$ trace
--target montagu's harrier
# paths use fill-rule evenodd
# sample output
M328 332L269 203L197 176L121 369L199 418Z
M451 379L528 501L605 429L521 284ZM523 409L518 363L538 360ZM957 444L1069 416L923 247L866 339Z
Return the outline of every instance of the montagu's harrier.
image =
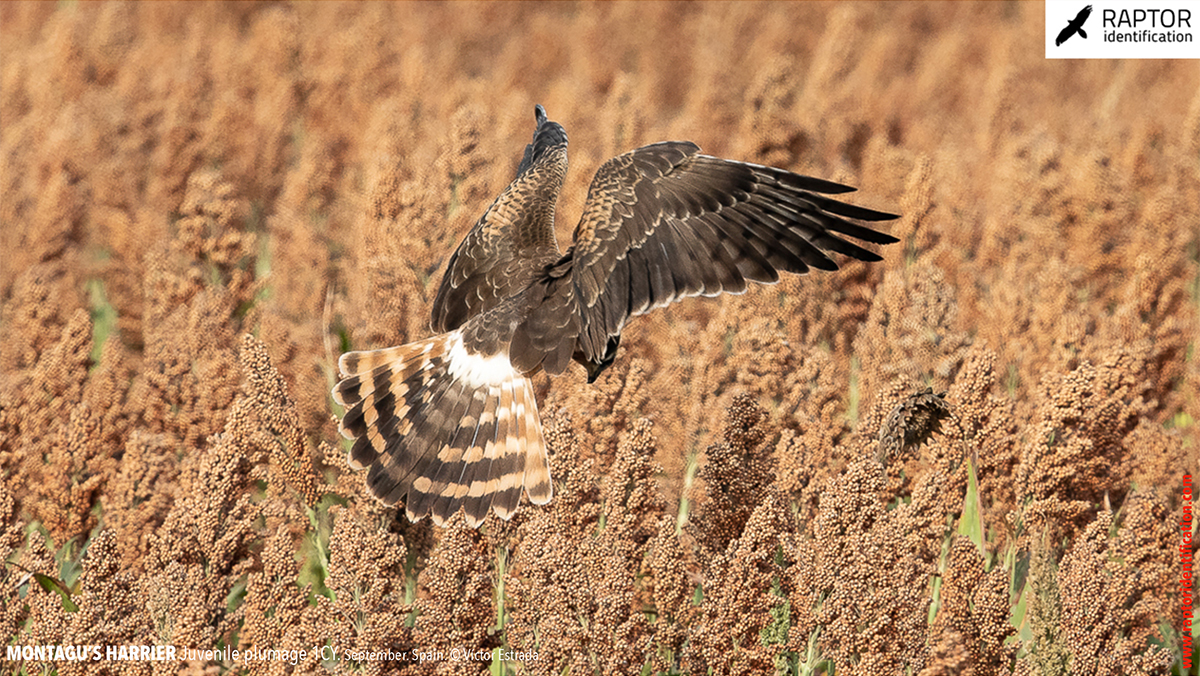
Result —
M631 318L686 297L744 292L748 282L775 283L780 272L803 273L809 269L836 270L828 251L864 261L880 261L880 256L838 236L879 244L896 242L893 237L848 220L885 221L897 216L840 202L823 195L853 192L851 187L774 168L706 156L690 142L662 142L633 150L606 162L595 175L571 247L560 253L554 233L555 204L567 169L567 134L537 105L537 128L511 183L488 208L451 257L432 308L433 337L399 347L342 354L339 363L342 378L332 395L346 410L339 429L353 441L348 460L355 469L369 468L366 479L371 492L389 506L405 498L406 514L414 521L430 514L439 525L462 507L468 523L476 527L491 509L507 520L517 508L522 488L532 503L546 504L553 494L549 465L530 377L540 370L559 375L573 359L583 365L591 383L613 362L622 330Z

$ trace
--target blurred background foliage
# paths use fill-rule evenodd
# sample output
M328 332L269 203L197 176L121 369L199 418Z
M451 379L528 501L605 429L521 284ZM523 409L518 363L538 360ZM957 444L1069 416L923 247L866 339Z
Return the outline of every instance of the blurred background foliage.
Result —
M1158 674L1181 671L1180 523L1183 475L1197 473L1200 274L1200 79L1194 63L1161 61L1050 61L1043 58L1043 6L1033 3L370 3L62 3L0 4L0 555L6 560L0 634L12 645L169 644L187 648L334 648L337 658L238 662L5 662L11 673L268 673ZM451 250L513 174L539 102L569 130L572 168L559 209L559 241L567 242L596 167L610 156L655 140L690 139L712 154L782 167L861 187L853 202L900 213L885 262L784 281L735 297L684 303L639 320L626 330L618 363L591 387L580 369L537 383L556 482L554 502L481 527L413 525L372 501L346 466L329 393L340 351L398 344L428 335L428 307ZM352 649L441 655L424 663L349 659ZM491 652L492 661L449 660L453 647Z

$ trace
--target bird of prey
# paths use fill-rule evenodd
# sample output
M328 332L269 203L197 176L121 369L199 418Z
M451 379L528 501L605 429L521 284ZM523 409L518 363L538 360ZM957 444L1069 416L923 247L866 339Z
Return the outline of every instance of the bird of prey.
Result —
M1069 22L1067 26L1060 31L1056 38L1055 45L1060 46L1067 40L1077 33L1086 39L1087 35L1082 27L1092 12L1092 5L1087 5L1078 13L1074 19Z
M432 337L402 346L342 354L333 398L346 408L339 431L353 442L348 463L356 470L367 468L366 483L373 495L390 506L404 499L407 517L414 522L430 514L439 526L462 507L469 525L478 527L490 509L506 520L517 510L522 490L533 504L546 504L553 496L549 464L530 377L540 371L560 375L573 359L584 366L590 384L613 362L623 328L633 318L686 297L745 292L748 282L775 283L781 273L838 269L828 251L864 261L881 261L879 254L843 239L843 235L874 244L896 243L896 238L853 221L887 221L897 216L840 202L825 195L848 193L855 188L774 168L708 156L691 142L661 142L636 149L605 162L594 177L571 246L561 253L554 234L555 204L567 171L567 134L537 105L535 131L512 182L486 210L450 258L432 308Z

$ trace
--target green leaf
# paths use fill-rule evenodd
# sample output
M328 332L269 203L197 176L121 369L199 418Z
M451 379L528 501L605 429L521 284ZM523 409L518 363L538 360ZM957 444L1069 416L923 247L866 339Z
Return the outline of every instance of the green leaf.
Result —
M33 577L44 590L61 595L63 608L68 612L78 612L79 608L71 599L71 591L65 584L53 577L39 573L33 572Z
M984 543L984 532L980 499L975 464L972 459L968 457L968 485L963 508L959 523L958 533L967 537L979 548L980 552L986 555L986 549Z

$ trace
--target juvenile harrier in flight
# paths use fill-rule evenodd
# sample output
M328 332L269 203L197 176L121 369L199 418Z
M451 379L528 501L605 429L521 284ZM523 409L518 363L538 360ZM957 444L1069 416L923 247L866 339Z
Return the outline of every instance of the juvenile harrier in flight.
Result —
M780 271L836 270L828 251L864 261L881 261L880 255L840 238L839 234L882 245L897 239L849 220L886 221L897 216L840 202L823 195L853 192L851 187L774 168L702 155L691 142L662 142L635 149L606 162L593 178L572 245L562 253L554 234L555 204L567 171L567 134L540 106L535 107L537 126L512 182L487 209L451 257L432 308L432 337L407 345L340 356L341 382L333 389L334 400L346 407L339 431L353 442L348 461L355 469L369 468L366 483L375 496L390 506L404 498L408 519L416 521L430 514L439 526L462 506L468 523L476 527L491 509L506 520L516 511L523 488L532 504L546 504L553 496L549 465L530 377L540 371L560 375L572 360L582 363L591 383L614 361L623 327L632 318L686 297L745 292L748 282L777 283Z

